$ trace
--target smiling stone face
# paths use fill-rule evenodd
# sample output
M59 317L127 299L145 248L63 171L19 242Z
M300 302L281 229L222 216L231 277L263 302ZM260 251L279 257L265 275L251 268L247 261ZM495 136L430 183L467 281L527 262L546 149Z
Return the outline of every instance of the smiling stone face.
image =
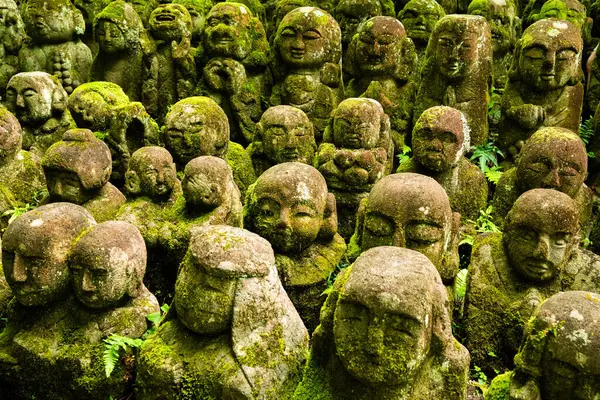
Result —
M252 50L251 21L253 18L251 11L244 5L235 3L221 3L214 6L207 16L207 21L204 33L204 41L206 49L212 57L224 57L233 58L237 60L243 60L249 55Z
M405 28L408 36L412 39L417 47L425 47L428 42L435 25L445 14L444 9L434 0L410 0L398 14L398 18Z
M487 20L491 30L493 49L494 53L508 51L513 46L516 39L515 23L516 13L514 4L512 0L477 0L471 2L468 8L468 14L473 15L481 15Z
M340 103L336 109L333 116L333 138L335 145L342 148L355 149L371 149L377 146L380 138L381 123L382 117L382 109L380 105L370 99L355 98L353 99L347 99Z
M149 20L149 27L152 34L155 37L162 40L181 40L182 37L191 37L192 22L188 11L183 5L177 4L161 4L152 11Z

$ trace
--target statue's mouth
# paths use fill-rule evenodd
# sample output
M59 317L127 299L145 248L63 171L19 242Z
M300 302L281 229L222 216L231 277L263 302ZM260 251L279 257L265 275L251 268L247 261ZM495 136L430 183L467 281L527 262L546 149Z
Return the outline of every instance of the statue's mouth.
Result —
M292 49L291 48L290 53L293 58L300 59L304 57L305 51L305 50L296 49Z
M175 16L169 13L163 13L156 15L155 20L158 22L171 22L175 21Z
M288 160L294 160L298 158L299 154L298 150L296 149L291 149L287 150L283 150L281 154L283 159Z
M540 77L541 80L546 81L550 81L554 80L555 76L555 74L541 74Z

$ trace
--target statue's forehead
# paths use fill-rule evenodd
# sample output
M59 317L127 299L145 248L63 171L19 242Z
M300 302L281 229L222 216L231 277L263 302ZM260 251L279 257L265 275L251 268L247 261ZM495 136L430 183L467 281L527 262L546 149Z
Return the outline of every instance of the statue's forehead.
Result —
M46 73L42 72L30 72L28 73L14 76L9 83L9 87L21 89L25 87L40 89L45 88L53 88L55 84L52 80Z
M327 193L327 188L322 186L317 182L309 180L299 179L277 179L277 176L257 183L255 193L257 200L268 198L280 202L296 202L309 204L310 203L319 203L323 202Z
M551 49L561 49L573 47L578 51L580 51L582 44L580 33L575 26L568 22L556 20L543 20L527 28L521 39L522 43L522 48L525 49L532 47L545 47Z
M262 117L261 122L263 126L278 125L288 126L301 124L310 122L308 118L304 113L297 109L289 109L278 109L265 112Z

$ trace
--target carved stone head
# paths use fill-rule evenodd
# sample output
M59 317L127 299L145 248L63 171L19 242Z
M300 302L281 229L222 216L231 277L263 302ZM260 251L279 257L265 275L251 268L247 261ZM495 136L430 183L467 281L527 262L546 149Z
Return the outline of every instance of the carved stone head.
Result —
M468 10L468 14L473 15L479 15L484 17L490 26L492 38L493 49L494 53L505 53L513 47L517 39L517 23L516 8L513 0L474 0L469 5Z
M105 53L110 54L122 52L129 52L140 48L140 36L143 32L144 28L141 20L134 8L123 0L118 0L111 3L99 13L94 23L94 30L95 38L98 43L101 50Z
M69 109L79 128L86 128L95 131L104 131L109 129L109 125L111 118L114 114L114 109L129 103L129 99L120 86L111 82L90 82L77 87L69 97Z
M14 158L21 149L22 141L22 131L21 126L17 118L5 107L0 107L0 167L6 165L14 159Z
M11 54L17 54L18 50L20 49L26 38L24 22L21 17L18 6L16 4L13 0L0 0L0 15L1 19L0 26L0 39L5 49L6 53Z
M188 11L192 20L192 38L196 41L201 40L202 33L204 32L205 24L207 15L214 4L212 0L174 0L173 3L183 5Z
M67 93L62 87L57 78L44 72L25 72L14 75L8 83L6 91L6 103L7 107L23 124L30 125L41 125L53 116L60 116L67 109Z
M179 165L185 165L194 158L204 155L222 157L227 153L230 135L229 124L226 114L216 102L207 97L191 97L182 100L173 105L166 117L163 132L165 145Z
M154 38L166 41L179 41L183 38L191 39L192 31L192 20L187 8L180 4L161 4L154 9L150 15L149 22L149 30Z
M413 154L416 161L427 169L438 172L447 170L455 166L463 155L465 151L469 149L470 133L466 119L463 113L453 108L444 106L435 106L424 111L415 124L412 135Z
M577 203L566 194L550 189L534 189L524 193L517 199L505 220L503 240L507 255L513 269L526 281L542 282L556 278L568 260L579 239L579 213Z
M147 146L139 149L132 154L127 171L125 175L125 188L128 193L133 196L145 196L157 201L163 201L169 198L177 184L176 166L170 153L166 149L156 146Z
M529 16L532 22L535 22L539 20L551 18L559 20L565 20L571 22L580 29L582 28L587 21L586 8L582 3L577 0L549 0L544 3L541 8L539 14L534 14Z
M366 98L350 98L341 102L335 110L332 117L333 123L333 142L337 147L351 149L372 149L381 145L381 139L387 137L389 140L389 120L382 107L377 101ZM329 132L324 135L329 137Z
M53 203L39 207L16 218L7 228L2 238L2 262L5 277L15 296L20 303L28 307L46 305L65 296L70 289L71 277L67 262L68 257L73 248L75 240L85 231L96 223L90 213L82 207L71 203Z
M405 28L408 36L411 38L417 47L425 47L427 44L437 22L447 14L439 3L434 0L410 0L398 14L398 18Z
M53 201L63 201L82 204L97 195L98 190L108 182L112 169L112 162L109 148L104 142L96 138L89 129L72 129L65 132L63 140L52 145L43 156L42 163L49 193Z
M79 10L68 0L28 0L22 6L21 10L27 33L33 40L34 44L53 44L71 41L82 35L85 31L85 24L83 16Z
M233 173L227 162L220 158L211 156L202 156L194 159L187 164L185 168L182 183L183 194L185 198L187 207L197 209L209 211L223 204L229 199L233 197L240 198L240 193L233 179Z
M377 16L383 15L383 12L380 0L368 0L364 1L358 0L340 0L333 13L339 25L342 32L342 43L347 46L356 32L361 21Z
M73 284L77 298L87 307L95 309L108 308L116 305L127 296L131 298L137 297L143 287L143 279L146 267L146 248L144 240L139 231L134 225L121 221L108 221L94 226L78 239L69 258L69 265L73 278Z
M244 226L248 229L267 239L278 253L292 253L301 251L307 248L318 238L331 238L337 231L337 218L334 195L328 193L326 182L322 175L314 168L308 165L294 162L279 164L265 171L248 190L244 220Z
M92 30L96 18L104 8L108 6L112 2L109 0L98 0L94 1L86 0L73 0L74 5L81 13L85 22L86 31Z

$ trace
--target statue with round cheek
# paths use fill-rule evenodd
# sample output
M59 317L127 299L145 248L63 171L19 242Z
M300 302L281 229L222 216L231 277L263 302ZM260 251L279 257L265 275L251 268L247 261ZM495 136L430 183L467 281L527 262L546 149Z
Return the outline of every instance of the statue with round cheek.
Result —
M542 304L526 327L525 339L515 359L515 369L499 376L491 383L488 393L496 398L506 398L562 400L572 399L577 400L591 399L600 395L600 368L595 356L600 346L597 337L600 327L598 323L600 316L599 299L597 294L584 291L571 291L554 295ZM572 339L581 334L590 339Z
M582 41L579 29L569 22L549 19L538 21L526 29L516 46L515 55L509 73L509 78L502 101L500 125L502 133L499 137L499 147L514 157L531 134L542 127L561 127L577 132L582 109L583 93L581 63ZM553 35L547 34L551 30Z
M71 93L77 86L88 81L92 62L92 54L90 48L83 43L80 38L85 33L85 23L82 13L68 0L56 0L52 1L34 0L28 0L23 4L22 14L27 33L33 40L19 51L20 70L25 72L36 71L43 71L56 76L67 93Z
M308 345L308 334L299 316L282 287L277 274L273 252L267 241L248 231L226 226L202 227L193 233L188 252L180 268L173 305L177 317L161 325L154 336L146 342L140 354L138 370L139 384L136 388L136 398L153 399L158 391L174 398L183 390L181 376L194 376L194 389L217 399L224 392L226 397L275 399L290 398L300 379ZM172 351L159 358L155 357L167 344Z
M355 0L341 0L337 5L334 11L334 15L340 26L342 33L342 43L344 48L346 48L352 39L361 21L376 16L382 15L382 6L380 0L359 1Z
M355 233L350 242L363 251L375 247L384 245L402 247L416 250L427 256L439 271L445 283L451 283L458 270L458 231L460 224L460 214L452 212L448 198L443 188L433 179L420 174L403 173L390 175L381 179L373 188L359 210L358 220Z
M303 380L296 392L297 399L308 399L315 390L333 399L358 398L364 399L419 398L439 398L458 399L465 398L469 359L467 350L453 338L447 308L448 295L436 269L426 257L414 250L385 246L368 250L356 260L354 264L339 275L323 308L321 323L314 335L315 340Z
M259 175L271 166L286 162L299 162L311 165L317 147L314 136L314 127L303 111L290 106L281 105L272 107L265 112L256 128L256 134L252 143L247 150L251 156L256 173Z
M231 134L234 141L244 144L252 141L256 124L259 120L265 108L262 104L266 103L272 87L272 76L269 68L270 50L264 27L258 17L253 15L249 8L239 3L225 3L214 5L207 17L207 25L203 35L205 51L205 64L203 71L207 95L220 99L220 104L227 112L232 130Z
M473 146L486 144L488 135L487 95L490 83L492 58L491 31L484 17L472 15L446 15L437 23L429 41L422 70L422 78L416 100L415 115L420 115L425 109L438 105L453 107L464 113L471 129L471 139Z
M0 96L5 99L5 92L6 86L11 77L18 72L18 53L26 39L26 35L24 25L17 4L12 0L2 0L0 3L0 16L2 20L0 24L0 39L2 50L2 56L0 59Z
M276 83L270 101L271 105L287 104L299 108L306 113L316 127L316 138L320 139L332 111L343 97L343 88L341 74L341 31L335 19L321 9L310 7L300 7L288 13L281 22L276 33L273 45L275 53L275 65L274 70Z
M421 58L424 52L434 27L438 20L445 16L444 9L435 0L410 0L398 14L398 18L405 28L408 36L414 42L418 57Z
M29 307L47 305L66 296L70 286L71 276L68 269L67 258L72 246L72 242L83 232L95 224L93 217L82 207L68 203L57 203L39 207L20 216L11 223L3 235L2 252L4 275L16 298L23 305Z
M23 149L32 151L41 157L48 147L61 139L65 131L75 127L75 123L67 109L67 94L55 77L43 72L28 72L14 75L8 83L6 94L6 107L23 123Z
M94 39L98 44L98 51L92 66L91 81L106 81L118 84L132 101L142 101L141 91L143 82L143 55L142 42L147 39L142 22L132 6L123 0L111 3L111 4L99 12L93 26Z
M133 154L129 164L129 168L125 177L125 186L128 193L133 196L145 196L158 203L171 199L174 194L178 194L179 181L176 174L176 167L169 152L162 147L154 146L142 147Z

